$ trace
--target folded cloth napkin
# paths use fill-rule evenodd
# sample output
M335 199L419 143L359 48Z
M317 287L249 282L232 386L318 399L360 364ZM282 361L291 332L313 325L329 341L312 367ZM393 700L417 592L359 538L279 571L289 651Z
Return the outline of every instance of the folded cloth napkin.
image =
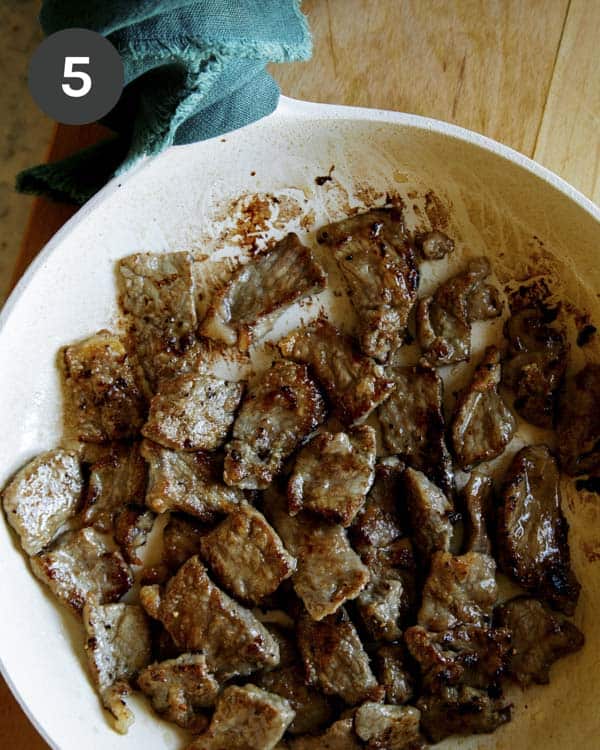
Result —
M84 202L116 174L122 174L144 155L154 155L173 144L182 144L205 139L236 129L271 113L277 105L280 90L265 69L266 63L307 59L311 53L310 33L298 0L97 0L88 3L77 0L44 0L39 20L46 34L73 27L88 28L106 36L117 49L124 63L125 87L119 102L102 122L116 132L115 136L57 163L38 165L17 175L17 190L80 203Z

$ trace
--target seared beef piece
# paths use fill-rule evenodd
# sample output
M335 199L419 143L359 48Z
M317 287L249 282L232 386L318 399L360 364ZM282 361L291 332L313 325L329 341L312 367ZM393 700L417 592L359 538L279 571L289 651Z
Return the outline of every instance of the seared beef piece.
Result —
M148 620L141 607L135 605L119 604L100 605L91 599L84 607L83 618L87 638L85 648L92 677L105 708L112 714L114 728L122 734L126 734L135 718L123 699L130 691L129 680L151 660L151 638Z
M211 529L196 519L185 514L171 513L168 521L163 530L163 561L173 573L191 557L200 553L202 539Z
M155 254L145 253L132 255L120 260L118 264L121 292L120 301L124 311L130 315L132 333L137 355L149 384L153 389L162 377L171 377L181 373L182 362L193 348L194 335L197 327L192 270L192 256L185 252Z
M296 460L293 472L288 483L287 493L290 513L295 516L303 508L348 528L364 504L366 496L374 480L376 437L374 428L363 424L346 432L331 433L324 432L317 435L302 449Z
M496 564L491 556L475 552L470 552L460 556L455 556L447 552L435 552L432 558L430 571L423 589L422 605L418 615L418 624L432 631L440 632L465 624L484 626L490 622L493 608L497 598L497 587L495 578Z
M389 452L399 456L410 466L424 473L447 494L452 493L454 481L452 466L452 460L445 441L445 422L443 412L443 382L435 370L427 365L419 365L415 367L391 367L386 370L396 386L394 392L379 408L378 412L384 445Z
M226 687L218 698L217 705L208 730L189 745L187 750L232 750L236 748L247 750L273 750L294 718L294 712L288 701L278 695L270 693L251 684L246 684L242 688L234 685Z
M214 295L211 305L201 327L203 335L230 345L236 344L242 352L249 348L257 325L272 323L277 316L295 302L324 289L326 285L326 275L320 264L316 262L310 250L301 244L296 234L290 233L280 241L235 271L230 281Z
M334 723L322 734L315 736L304 736L293 740L287 745L277 746L283 748L289 748L289 750L359 750L364 746L359 741L353 730L353 720L351 717L338 720Z
M580 586L571 568L568 540L568 524L562 512L558 469L555 461L545 445L525 447L517 453L506 475L497 512L497 537L498 559L501 569L524 587L547 601L552 607L570 615L574 613L579 595Z
M296 560L287 552L275 530L270 526L262 514L250 506L244 506L229 515L220 525L203 537L200 543L202 557L208 564L219 582L240 601L250 604L257 604L278 588L282 581L291 576L296 568Z
M454 250L454 241L442 232L438 231L432 231L419 234L415 237L415 244L420 255L423 260L439 260L451 254Z
M103 329L83 342L66 347L63 351L63 366L65 398L65 423L80 441L104 442L135 437L144 423L145 401L136 381L132 364L122 339Z
M471 473L462 493L462 502L464 510L464 533L463 548L465 552L476 552L491 555L491 545L488 533L488 526L491 510L493 486L491 478L476 470Z
M220 515L236 510L245 500L243 492L236 488L225 485L221 477L221 465L217 457L207 453L188 453L171 451L144 439L140 452L149 464L149 475L146 499L146 505L159 514L169 510L182 511L196 517L203 522L212 522Z
M451 520L454 511L453 506L444 493L420 471L408 468L403 475L407 506L412 532L412 538L422 561L427 562L435 550L449 550L452 535L452 525Z
M362 351L381 362L385 362L389 354L401 345L409 314L416 300L419 277L414 250L407 234L401 212L396 208L378 208L323 227L318 233L317 240L332 249L336 261L346 281L350 298L359 319L358 338Z
M317 622L305 613L299 620L297 630L298 643L309 684L318 685L325 694L339 696L349 705L355 705L367 700L380 700L383 696L384 690L377 682L371 670L369 660L354 626L343 609L337 613Z
M292 578L294 590L314 619L319 620L335 612L346 600L356 598L369 580L369 572L349 543L345 530L339 525L323 523L301 512L297 517L290 517L281 501L277 500L270 509L272 522L288 550L297 560L297 568Z
M207 728L208 720L201 710L215 705L220 686L207 667L205 654L198 654L184 654L175 659L171 659L147 666L138 676L137 684L141 691L148 696L155 711L169 721L194 732L203 731Z
M482 360L475 370L471 383L458 394L452 422L451 434L453 452L461 468L468 470L481 462L490 460L501 454L514 435L517 423L498 390L501 376L500 351L495 347L488 347Z
M410 627L404 634L405 643L411 655L419 664L421 675L421 685L426 692L438 694L446 687L463 684L482 689L492 689L497 687L507 667L511 651L511 631L505 628L490 628L468 625L436 633L427 630L421 626Z
M39 579L46 584L58 599L69 606L76 614L80 614L86 601L93 597L100 603L110 603L118 601L133 585L133 577L130 569L119 552L111 552L107 546L102 535L91 528L85 528L78 531L68 532L62 535L48 550L30 558L32 570Z
M229 485L246 489L265 489L282 469L284 462L290 455L316 428L325 419L326 411L324 401L314 382L308 375L307 367L287 361L277 361L246 394L233 428L233 438L226 448L224 480Z
M355 546L371 546L378 547L388 545L403 535L403 529L399 513L399 508L401 504L401 478L404 466L397 458L392 457L383 460L375 466L375 479L366 499L364 506L355 518L349 530L350 538Z
M421 712L421 728L431 742L436 743L451 735L491 734L500 726L511 720L511 705L501 698L492 698L485 691L463 685L458 687L445 688L440 694L424 696L417 701L417 707Z
M412 546L408 538L402 538L385 547L362 546L358 548L362 560L369 570L370 580L356 599L357 610L364 626L370 637L376 641L394 641L401 637L401 625L414 607L415 599L415 580L416 572Z
M24 466L7 485L2 493L2 499L7 520L19 536L23 548L27 554L32 555L38 553L52 541L62 526L77 512L83 488L83 479L80 465L76 452L60 449L56 449L41 454Z
M289 701L290 705L295 712L295 718L288 728L290 734L299 735L320 730L333 719L333 711L330 701L327 697L310 686L306 684L304 670L300 665L296 664L288 667L265 672L256 679L257 684L264 689L281 696Z
M135 506L131 505L124 508L116 515L114 529L114 539L119 546L126 561L134 565L141 565L142 562L138 554L139 548L144 546L153 527L156 515L150 510L141 506Z
M467 270L443 283L434 294L420 299L417 306L417 334L426 359L433 365L444 365L469 359L471 348L471 323L476 320L485 320L500 316L502 306L496 289L492 286L484 283L491 270L489 262L484 256L470 261Z
M174 577L169 580L163 590L158 585L141 587L140 602L152 617L161 621L178 647L191 651L202 651L205 655L209 669L221 677L250 673L264 666L277 664L279 660L277 643L266 629L251 612L234 601L211 581L198 557L192 557L182 566Z
M413 677L406 667L405 648L400 644L390 644L379 647L376 652L375 659L376 668L375 673L380 684L384 687L386 692L385 699L386 703L398 705L406 703L411 700L414 694L414 681Z
M147 480L147 467L139 449L139 443L132 444L115 444L110 447L109 451L90 466L89 480L84 502L83 521L86 525L91 525L98 530L107 532L112 530L116 514L130 505L144 505Z
M509 665L509 673L524 687L532 683L547 684L550 678L549 674L552 664L557 660L581 649L584 644L584 636L573 623L550 610L539 601L531 597L521 596L508 601L497 609L498 622L512 632L512 655Z
M366 744L367 750L420 750L425 746L420 733L420 711L412 706L386 705L374 702L364 702L355 713L354 724L355 732Z
M526 307L514 312L505 327L505 334L509 342L508 357L503 369L503 381L515 394L514 407L523 418L535 425L544 428L550 428L554 425L555 410L558 393L563 381L567 365L568 347L564 331L561 326L553 325L557 311L547 309L542 303L532 307Z
M558 435L558 449L561 468L571 476L588 473L596 475L600 474L600 364L587 364L575 377L568 380L566 391L561 399L557 429Z
M167 381L161 385L156 395L152 398L147 421L142 429L142 434L147 438L168 448L187 451L214 450L223 443L234 420L236 411L241 400L244 387L242 383L230 382L202 373L197 372L182 375Z
M335 408L336 414L345 425L352 425L364 421L371 412L388 397L394 388L393 382L385 376L384 370L371 359L356 351L351 339L338 331L332 324L325 320L319 318L309 326L297 330L280 341L278 345L283 356L309 365L316 379L324 389L327 396Z

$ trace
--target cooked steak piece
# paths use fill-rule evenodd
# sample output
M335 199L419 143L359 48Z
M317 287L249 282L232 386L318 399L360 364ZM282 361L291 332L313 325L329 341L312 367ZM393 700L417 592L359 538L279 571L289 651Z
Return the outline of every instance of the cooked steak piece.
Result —
M415 237L415 244L420 255L423 260L439 260L451 254L454 250L454 241L442 232L438 231L432 231L419 234Z
M152 617L161 621L178 647L191 651L201 651L205 654L208 668L220 678L237 674L248 674L264 666L275 665L280 661L277 643L266 629L251 612L234 601L211 581L198 557L192 557L182 566L174 577L169 580L162 591L159 585L141 587L140 602Z
M139 443L127 444L111 444L109 451L90 466L88 486L85 497L82 517L85 524L94 526L97 530L107 532L112 529L116 514L130 505L144 505L147 480L147 465L140 453Z
M412 706L387 705L374 702L364 702L355 713L354 724L355 732L366 744L367 750L420 750L425 747L420 731L420 711Z
M63 365L65 400L65 423L80 441L101 442L130 438L138 435L144 420L146 407L142 392L138 386L132 364L122 339L106 330L102 330L84 341L67 347L63 351Z
M156 386L161 376L172 376L181 372L181 363L193 342L197 324L192 266L193 262L192 256L185 252L155 254L145 253L131 255L120 260L118 264L121 292L120 301L124 311L130 315L133 340L147 379L152 387Z
M497 609L498 622L512 632L512 656L509 663L509 673L524 687L532 683L547 684L550 679L550 668L555 661L581 649L584 644L584 636L573 623L550 610L539 601L531 597L520 596L505 603Z
M290 513L295 516L300 510L305 509L348 528L363 505L374 478L376 440L375 429L363 424L346 432L333 433L323 432L315 436L300 452L288 483L287 493Z
M359 741L353 730L353 720L351 717L336 721L322 734L315 736L304 736L293 740L287 745L276 746L279 748L289 748L289 750L359 750L364 746Z
M421 626L410 627L404 634L405 643L411 655L418 663L420 668L422 689L430 693L440 693L445 687L463 684L482 689L492 689L497 687L507 667L511 651L511 631L505 628L490 628L468 625L436 633L427 630Z
M397 458L391 457L383 460L375 466L375 479L366 499L365 504L354 519L349 531L350 537L354 545L359 545L379 547L388 545L403 535L404 531L399 512L401 504L401 478L404 466Z
M296 568L296 560L286 550L280 538L261 513L250 506L244 506L233 512L218 526L202 538L200 542L201 554L222 586L239 600L249 604L257 604L278 588L282 581L291 576Z
M178 513L171 513L168 521L163 530L163 561L171 571L175 571L192 556L200 554L202 537L209 532L211 527L203 524L193 517Z
M492 502L493 484L491 478L476 470L471 473L462 493L462 502L464 510L464 531L463 548L465 552L475 552L491 555L491 545L488 533L488 526L490 518Z
M356 351L351 339L338 331L332 324L325 320L319 319L309 326L297 330L280 341L278 345L283 356L309 365L316 379L323 388L327 396L335 408L336 414L345 425L353 425L364 421L371 412L388 397L394 388L393 382L386 377L382 367L378 365L371 359Z
M451 542L452 532L453 505L442 491L420 471L408 467L403 476L408 512L413 534L413 541L423 561L428 561L433 553L437 550L448 550Z
M207 728L208 720L201 710L215 705L220 686L207 667L205 654L198 654L184 654L176 658L152 664L144 669L137 678L137 684L141 691L148 696L155 711L169 721L194 732L203 731Z
M242 687L233 685L226 687L218 698L217 705L208 730L189 745L187 750L231 750L236 747L245 750L273 750L294 718L294 712L288 701L278 695L270 693L251 684L247 684Z
M115 518L114 531L114 539L119 546L126 561L134 565L141 565L142 561L138 554L138 550L146 544L147 538L153 527L156 515L150 510L142 506L131 505L122 509Z
M471 323L476 320L484 320L497 317L501 314L502 305L496 288L484 282L491 270L489 262L484 256L470 261L466 270L443 283L437 290L434 295L421 298L417 306L417 334L426 359L433 365L444 365L469 360L471 348Z
M294 303L325 288L327 280L324 270L314 258L311 251L302 244L295 233L291 233L263 253L258 255L234 272L229 282L215 294L201 328L202 335L232 345L236 344L241 351L246 351L251 344L257 325L272 323L279 314Z
M291 518L282 503L278 502L271 509L273 525L281 537L287 549L297 560L297 568L292 578L294 590L314 619L319 620L335 612L346 600L356 598L369 580L369 572L349 543L345 530L340 525L323 523L303 513Z
M333 719L333 710L329 699L313 687L306 684L304 669L298 664L265 672L256 679L257 684L264 689L281 696L289 701L290 705L295 712L295 717L288 728L288 732L293 735L299 735L320 730Z
M561 400L557 430L558 434L558 451L561 468L571 476L588 473L595 475L600 474L600 408L600 364L587 364L575 377L568 380L566 391Z
M7 485L2 493L2 499L7 520L19 536L23 548L27 554L34 555L50 544L63 525L77 512L83 489L83 478L79 461L76 452L60 449L56 449L41 454L33 459L20 470Z
M469 470L479 463L493 459L502 453L514 435L516 428L516 421L498 390L501 378L500 351L495 347L489 347L475 371L471 383L458 394L452 422L451 433L453 453L462 469Z
M446 444L445 435L445 422L443 412L443 381L434 369L426 365L419 365L415 367L389 367L387 373L395 384L395 389L387 400L379 407L378 414L385 448L391 453L399 456L410 466L424 473L447 494L452 493L454 481L451 457Z
M244 387L242 383L230 382L202 373L196 372L182 375L162 383L158 391L151 400L148 419L142 429L142 434L147 438L168 448L187 451L214 450L223 443L235 418L235 413L241 400Z
M401 212L396 208L378 208L323 227L317 234L317 240L331 248L348 287L348 294L359 318L358 337L362 351L381 362L385 362L389 354L401 345L409 314L416 300L419 277L414 250L407 234Z
M305 614L299 620L297 630L298 643L306 672L306 678L310 684L319 686L322 691L329 695L338 695L349 705L355 705L367 700L380 700L383 696L384 690L377 682L371 670L369 660L354 626L343 609L337 613L317 622Z
M579 595L580 586L571 568L568 540L568 524L562 512L558 469L555 461L545 445L525 447L518 452L507 472L501 492L497 515L497 537L498 559L501 569L524 587L547 601L552 607L570 615L574 613Z
M76 614L80 614L86 601L93 597L101 604L116 602L133 586L133 577L130 569L119 552L111 552L100 534L92 528L85 528L78 531L68 532L62 535L48 550L30 558L32 570L39 579L46 584L57 598L71 608Z
M447 552L434 552L431 562L431 568L423 589L422 604L418 614L418 624L434 632L444 631L465 624L484 626L490 622L493 608L497 598L497 587L495 578L496 564L491 556L475 552L470 552L460 556L455 556Z
M363 546L358 548L362 560L369 570L370 580L356 599L356 607L367 633L375 641L394 641L402 637L401 625L414 608L415 594L415 578L416 572L412 546L408 537L395 541L387 547L367 547Z
M424 696L417 701L417 707L421 712L421 728L431 742L436 743L451 735L491 734L500 726L511 720L511 705L501 698L492 698L484 691L463 685L458 687L445 688L440 694Z
M414 681L413 677L406 667L406 657L404 647L400 644L388 644L378 648L375 655L376 675L379 682L386 690L385 703L397 705L406 703L412 699L414 694Z
M146 499L146 505L157 513L162 513L168 510L181 511L194 516L204 522L214 521L218 516L236 510L245 500L243 492L236 488L225 485L221 477L221 467L219 459L205 452L189 453L171 451L144 439L140 452L149 464L149 475Z
M509 342L508 357L503 369L503 381L515 394L514 408L523 418L535 425L544 428L553 428L557 396L564 379L569 348L563 328L555 324L556 310L550 310L541 304L514 311L505 328L505 334Z
M123 699L130 691L129 681L148 664L151 658L151 638L149 626L146 616L141 607L135 605L121 604L100 605L91 599L83 608L83 619L87 637L85 648L92 677L105 707L112 714L114 727L121 734L126 734L135 718Z
M284 462L290 455L316 428L325 419L326 411L324 401L314 382L308 375L307 367L287 361L277 361L246 394L233 428L233 438L226 448L224 480L229 485L246 489L265 489L281 470Z

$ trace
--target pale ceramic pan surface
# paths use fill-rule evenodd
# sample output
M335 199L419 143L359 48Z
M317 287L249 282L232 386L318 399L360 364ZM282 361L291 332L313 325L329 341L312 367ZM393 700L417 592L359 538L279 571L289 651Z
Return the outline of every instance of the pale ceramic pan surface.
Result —
M411 224L427 227L431 218L459 240L456 259L425 270L425 288L459 267L466 256L489 254L500 284L537 275L550 275L561 295L598 322L600 314L596 291L600 288L600 211L557 177L510 150L484 138L446 124L403 114L306 104L283 99L277 111L267 119L218 140L173 149L140 166L121 181L114 180L56 236L26 274L0 316L0 485L29 458L61 440L61 403L56 358L58 347L117 322L114 261L132 252L182 250L237 255L247 250L250 227L259 222L258 242L294 229L312 245L317 225L341 217L351 208L382 203L386 192L403 197ZM89 682L82 656L82 633L36 582L3 519L0 523L0 664L4 675L35 725L53 748L64 750L155 750L181 747L183 736L151 714L140 699L130 701L138 718L125 738L110 729ZM570 523L574 565L583 587L575 620L587 636L584 650L554 666L551 686L510 694L516 706L514 721L492 736L446 740L439 748L527 748L596 750L600 733L600 713L597 708L600 678L600 503L594 495L576 492L564 481L564 504ZM315 304L292 310L272 336L313 315L332 299L326 295ZM579 367L586 358L600 360L597 342L574 352L573 367ZM502 322L476 330L476 350L497 333ZM473 366L448 372L451 385L462 383ZM333 164L332 180L318 187L314 177L327 174ZM520 445L516 440L502 463Z

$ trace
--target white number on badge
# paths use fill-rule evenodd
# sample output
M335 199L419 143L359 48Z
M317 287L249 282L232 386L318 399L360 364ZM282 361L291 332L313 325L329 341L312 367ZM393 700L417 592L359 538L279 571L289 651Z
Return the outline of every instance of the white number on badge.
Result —
M81 82L81 86L74 87L69 83L62 83L62 91L68 96L74 98L79 98L88 94L92 88L92 80L89 74L83 71L74 69L74 65L89 65L90 61L90 57L77 57L69 56L65 58L64 73L64 78L69 79L77 80Z

